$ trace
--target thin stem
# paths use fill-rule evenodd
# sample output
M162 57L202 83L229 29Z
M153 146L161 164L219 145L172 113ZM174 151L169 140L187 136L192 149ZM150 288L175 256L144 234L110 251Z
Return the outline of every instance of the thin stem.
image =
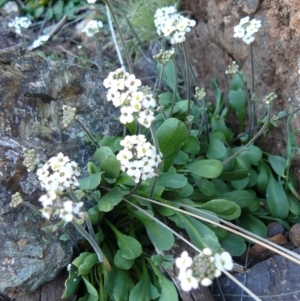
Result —
M84 228L79 224L75 221L72 221L73 224L78 231L90 244L96 253L98 258L99 262L103 262L105 268L107 272L111 270L111 267L107 259L100 248L96 242Z
M191 115L190 114L191 101L190 90L190 80L189 67L189 63L187 49L185 41L183 44L184 62L185 66L186 80L185 85L186 83L186 96L188 101L188 105L187 116Z
M118 59L122 69L125 71L125 66L121 52L116 38L115 32L111 18L111 15L108 7L106 3L106 10L108 21L109 26L113 42L117 53Z
M289 184L289 173L291 162L291 153L292 149L291 136L292 135L290 125L291 120L294 114L293 111L288 118L286 123L287 139L286 153L287 157L286 170L286 187L288 182Z
M223 165L224 165L229 162L233 159L235 158L247 148L262 134L264 133L264 132L267 128L269 124L269 122L271 118L271 104L269 104L268 107L268 111L267 118L264 124L261 128L249 142L234 154L230 157L223 161Z
M94 41L96 45L97 52L97 56L98 66L100 74L103 74L104 72L105 67L104 66L104 60L102 50L100 43L98 34L93 35Z
M103 0L106 4L112 17L116 27L122 43L129 70L130 73L133 74L133 69L131 61L126 44L117 20L110 2L109 0Z
M249 127L250 129L254 128L254 127L256 123L255 104L255 102L252 98L253 97L255 92L254 83L254 68L253 51L252 44L250 44L250 51L251 69L251 96L252 96L250 102L250 117L249 115L250 121Z
M178 82L178 76L177 67L174 59L172 57L171 61L173 65L174 73L174 88L172 100L172 103L169 117L172 117L174 106L176 101L176 97Z
M161 70L159 76L159 78L157 86L155 90L154 98L155 100L157 99L158 91L160 91L162 85L162 81L163 77L164 69L165 66L162 63L161 66Z
M156 185L158 180L158 176L155 176L151 189L149 196L150 199L153 199L154 194Z
M75 120L80 126L89 138L96 148L99 148L99 146L95 139L92 136L88 130L78 118L75 119Z
M161 156L160 155L160 150L159 145L156 134L155 129L153 125L154 124L151 124L149 130L150 128L150 131L152 138L155 148L157 155Z

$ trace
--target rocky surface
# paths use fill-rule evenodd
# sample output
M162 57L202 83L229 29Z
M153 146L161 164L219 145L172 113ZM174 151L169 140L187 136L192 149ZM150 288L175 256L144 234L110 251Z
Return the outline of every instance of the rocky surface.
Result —
M0 200L0 271L0 293L14 297L34 290L43 283L56 277L60 270L70 262L72 255L72 243L59 241L60 232L54 233L47 233L40 229L50 225L29 209L24 207L13 210L9 207L11 195L19 191L23 196L25 200L39 207L37 200L41 194L37 177L33 174L28 174L26 168L22 165L24 147L36 149L41 158L45 160L61 151L83 166L94 149L83 147L83 142L76 136L80 129L75 126L64 130L61 120L62 105L67 104L76 107L80 115L80 119L88 129L100 135L115 134L120 133L120 126L115 120L118 114L115 109L106 102L101 78L97 73L79 67L46 60L35 54L26 51L18 46L0 50Z
M287 259L277 255L252 267L249 272L235 274L233 275L260 298L265 301L293 301L300 300L300 282L294 280L297 279L300 272L300 266ZM222 293L226 300L235 301L240 301L242 297L243 299L248 300L247 294L227 277L220 278L220 285L222 288ZM221 294L217 287L215 287L213 293L215 301L220 301L224 300L221 296ZM298 254L300 253L300 249L293 250Z
M208 94L212 96L211 79L216 78L226 97L230 77L224 73L227 67L234 60L239 64L240 68L247 74L249 88L250 86L250 68L249 47L241 39L233 38L233 27L238 24L241 18L247 16L261 20L262 26L256 34L253 45L255 72L255 90L260 100L273 90L278 96L272 112L276 114L281 110L291 111L299 106L300 96L300 49L299 45L300 37L300 2L295 0L276 0L272 1L266 0L213 0L209 1L203 0L185 0L184 5L185 10L189 11L197 21L197 25L187 36L192 62L192 66L196 74L200 86L207 90ZM279 123L279 128L273 130L273 139L269 139L266 148L278 154L284 154L285 146L285 120ZM293 128L300 128L299 113L292 121ZM259 111L259 117L263 111ZM214 98L210 97L209 102Z

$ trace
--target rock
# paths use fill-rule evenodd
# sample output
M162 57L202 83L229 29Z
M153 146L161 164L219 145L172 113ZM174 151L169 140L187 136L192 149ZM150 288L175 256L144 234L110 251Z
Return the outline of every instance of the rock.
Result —
M287 301L300 300L300 282L294 280L297 279L300 272L300 266L281 256L277 255L252 267L248 273L242 273L234 274L234 276L253 292L258 296L264 300L281 301ZM226 300L235 301L240 301L243 294L245 299L247 299L247 293L243 293L241 288L234 283L227 277L219 279L223 294ZM221 294L217 287L214 287L213 294L215 301L222 301ZM298 254L300 254L300 248L293 250Z
M255 72L255 90L260 100L272 91L279 95L273 106L273 113L275 114L284 109L291 112L295 106L299 107L300 95L300 73L299 69L300 63L300 50L298 42L300 38L300 2L284 0L265 1L251 0L244 1L238 0L185 0L184 10L191 12L192 17L196 19L197 25L187 34L188 50L190 54L191 64L196 74L199 85L207 90L208 101L212 100L211 78L216 78L220 87L224 93L225 99L231 77L225 74L227 67L234 60L240 65L240 69L246 73L250 87L250 69L249 46L243 43L241 39L233 38L233 27L238 24L241 18L249 15L253 18L261 20L262 26L255 35L255 40L253 44ZM273 129L270 137L264 147L266 151L271 151L283 155L285 151L285 122L279 122L279 128ZM300 120L296 114L291 123L293 128L300 128ZM264 109L261 105L258 116L262 116ZM297 169L297 176L299 181L299 174Z
M282 224L278 222L273 222L267 225L268 232L267 237L272 237L279 234L283 234L285 230Z
M294 246L299 247L300 247L300 224L296 224L290 229L289 234L289 238Z
M63 128L61 117L62 108L64 104L76 107L81 120L89 130L100 135L112 135L120 133L121 125L114 120L119 114L112 105L106 102L105 90L102 84L102 80L96 71L83 69L77 66L48 61L33 53L28 53L22 48L18 46L0 50L0 104L1 108L0 113L0 271L0 293L14 297L33 291L42 284L55 278L62 268L68 264L72 257L72 243L58 240L62 232L48 233L40 229L50 224L29 209L24 207L12 210L9 206L12 194L20 192L25 200L40 208L37 200L42 193L35 173L28 173L22 163L23 157L23 148L33 148L38 152L42 160L46 160L61 151L80 164L82 168L95 150L92 146L88 147L76 136L81 130L76 124L67 129Z

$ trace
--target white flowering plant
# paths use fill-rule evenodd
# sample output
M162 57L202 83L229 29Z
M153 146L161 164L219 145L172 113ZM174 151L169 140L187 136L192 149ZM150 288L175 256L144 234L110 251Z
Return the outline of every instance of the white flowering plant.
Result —
M145 300L179 300L181 292L212 284L222 274L233 277L229 272L233 269L232 256L242 255L246 250L245 239L261 244L288 257L299 264L299 259L291 252L264 240L267 234L266 224L270 221L279 221L288 229L292 223L299 221L300 211L299 197L289 169L292 146L290 141L287 149L288 159L264 153L256 143L258 138L276 126L276 119L271 114L271 107L277 96L272 92L261 100L267 112L254 127L246 126L245 120L250 121L256 112L247 111L258 98L253 89L249 92L245 75L234 61L225 72L231 76L228 93L226 97L218 86L216 80L212 80L212 89L215 97L214 104L206 104L206 91L199 87L191 71L184 37L197 23L178 13L176 8L171 6L158 9L153 21L157 27L158 34L170 44L179 44L183 46L160 51L155 57L158 65L158 79L156 89L144 86L131 70L131 62L127 60L128 72L124 66L108 73L103 82L107 102L111 102L119 112L119 121L124 127L123 135L100 137L89 132L81 122L75 108L64 105L62 122L65 127L72 126L72 122L77 122L86 134L87 141L95 148L93 159L87 163L88 175L82 178L78 164L61 152L42 164L40 158L31 150L24 151L24 164L30 173L37 167L36 175L45 193L40 196L41 216L62 226L71 222L90 244L68 267L69 277L66 282L65 298L72 296L81 282L86 286L79 300L108 301ZM246 37L246 44L261 23L244 18L234 32L234 37ZM169 252L174 246L176 239L191 247L192 257L185 251L175 259ZM235 116L240 126L236 133L227 124L230 114ZM173 266L178 275L174 284L160 270L170 271ZM11 208L25 203L18 192L12 197ZM175 54L184 56L185 70L178 70ZM184 93L178 87L177 74L186 80ZM241 284L239 285L256 300L260 300ZM97 31L102 29L102 24L93 22Z

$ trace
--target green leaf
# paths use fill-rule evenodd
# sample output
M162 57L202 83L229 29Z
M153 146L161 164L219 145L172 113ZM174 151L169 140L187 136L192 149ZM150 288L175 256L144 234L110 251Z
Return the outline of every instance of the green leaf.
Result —
M251 164L260 164L260 163L262 156L262 152L260 148L252 144L238 156L244 157L243 156L247 158L247 159L250 163Z
M215 108L214 115L219 115L223 105L222 93L223 94L221 90L220 90L216 81L217 80L213 78L211 81L214 94L215 98Z
M142 276L140 280L135 286L130 293L129 297L129 301L138 301L136 300L143 301L150 301L151 299L151 287L150 285L151 283L147 272L143 272Z
M246 77L244 73L241 71L239 71L239 74L235 74L232 79L230 83L230 90L234 90L237 91L237 90L245 88L246 81Z
M142 252L142 247L138 240L137 241L134 237L128 236L115 229L114 230L115 234L116 234L118 246L120 247L120 255L124 258L129 260L134 259L140 256Z
M188 197L192 194L194 190L193 186L189 183L188 183L178 191L179 195L184 198Z
M258 172L257 185L258 191L263 194L264 193L265 193L268 183L269 179L268 172L270 172L269 169L269 167L262 161L258 168Z
M243 238L231 233L227 233L227 236L221 241L221 245L223 249L227 251L233 256L241 256L246 250L246 245Z
M131 268L132 267L134 263L134 259L127 259L122 256L122 254L121 250L118 250L114 258L114 262L115 266L121 269L127 270Z
M298 216L300 215L300 204L298 200L293 196L292 195L288 195L288 199L289 203L290 211L291 212L295 215Z
M223 165L220 160L210 159L206 159L208 160L204 160L196 161L192 163L185 166L186 169L191 172L197 175L198 176L206 178L217 178L221 173L223 169Z
M132 284L130 277L128 277L127 273L115 267L112 267L112 270L109 272L107 277L105 277L105 291L107 291L110 295L112 300L117 301L128 301L129 291Z
M175 158L173 163L177 165L184 165L188 163L189 159L189 158L188 154L182 151L179 151L179 152Z
M239 120L240 130L241 133L244 129L244 122L246 103L246 99L245 95L244 88L240 88L237 90L230 90L229 95L228 93L229 103L231 105L235 112Z
M156 133L159 144L160 150L162 152L164 161L164 171L167 171L169 169L180 150L182 145L184 144L188 136L187 128L185 124L177 119L173 118L169 118L161 124Z
M206 196L213 196L215 193L215 185L210 181L204 178L203 178L197 186L199 188L200 192L204 194Z
M61 1L59 1L55 3L52 8L53 12L54 15L56 20L58 20L62 17L63 11L63 2Z
M151 261L149 261L154 272L158 278L159 279L160 291L160 296L159 301L170 301L170 300L174 301L178 301L178 294L176 289L174 283L165 277L159 269L159 268L154 265Z
M206 202L203 206L202 204L201 209L205 209L211 211L215 213L221 218L228 220L233 220L239 217L241 213L241 210L239 206L234 202L222 199L217 199Z
M79 181L80 185L80 189L85 190L90 190L94 189L100 184L101 180L101 176L103 172L98 172L96 173L91 175Z
M97 206L93 206L95 207L90 208L87 212L90 220L92 224L92 225L96 225L98 223L100 214L99 209L98 211Z
M221 141L215 140L211 140L208 146L208 148L206 152L206 157L210 159L219 159L225 156L226 154L226 149L224 145Z
M249 192L245 190L239 190L237 191L232 191L219 194L217 194L213 197L216 198L225 199L229 201L233 201L234 202L242 208L245 208L250 207L254 199L253 195Z
M98 204L98 208L100 212L107 212L111 211L114 207L115 206L121 202L123 198L122 190L118 187L116 187L110 191L103 196L100 200Z
M122 138L113 136L105 136L107 137L103 137L99 142L99 144L100 148L104 146L109 147L112 151L114 153L121 150L122 149L122 145L121 147L120 142Z
M78 275L78 268L73 265L72 264L69 270L69 276L67 280L65 282L65 290L62 296L62 298L68 298L72 296L75 292L82 278L82 276Z
M207 247L211 249L214 252L219 252L220 250L220 246L218 242L218 239L214 232L208 227L202 223L198 220L189 216L180 213L176 213L177 217L178 216L182 223L187 233L190 238L192 243L198 248L202 250L203 249Z
M177 94L178 96L179 94L177 88L178 87L174 87L174 76L175 72L173 63L170 60L164 67L163 76L163 80L166 84L171 90L173 92L174 92L176 88ZM157 64L158 72L158 74L160 74L162 66L160 65L162 64Z
M197 155L200 150L200 143L198 139L196 137L192 136L188 136L187 140L186 141L183 145L182 147L182 151L195 155Z
M158 223L154 220L147 216L142 212L136 212L135 214L136 216L142 223L145 227L150 240L154 244L157 249L162 250L167 250L171 249L174 244L175 240L173 234L170 230Z
M169 188L178 189L184 187L187 183L187 178L184 176L180 174L171 174L165 173L160 175L158 181L158 185L160 185Z
M246 178L249 177L249 170L245 169L240 169L236 170L228 172L222 172L219 178L223 180L230 181L241 180Z
M90 283L86 277L83 277L83 279L85 283L85 285L89 295L88 296L88 301L98 301L99 299L99 297L97 291L91 283Z
M109 147L104 146L100 148L95 152L94 157L100 165L101 169L105 171L106 173L105 175L110 178L116 178L119 176L120 170L120 166L121 166L119 161Z
M96 165L92 162L88 162L87 165L88 171L90 175L94 174L98 172L98 169Z
M98 261L97 255L95 254L88 254L90 255L86 256L82 263L79 265L78 270L79 274L81 275L85 275L90 273L93 267Z
M41 6L37 8L34 10L34 15L35 19L38 19L43 13L45 8L43 7L45 6Z
M282 177L285 178L285 170L287 166L287 160L284 158L279 156L268 154L268 160L271 165L273 169L276 173L277 174Z
M238 220L238 225L243 228L251 232L264 238L267 236L267 228L263 222L259 219L253 215L249 213L242 213L241 217Z
M72 264L78 268L80 265L81 264L82 264L85 258L91 254L93 254L88 252L84 252L82 253L81 253L78 257L73 260Z
M241 180L236 180L231 182L232 186L236 189L238 190L242 190L242 189L246 188L249 183L250 179L250 177L246 177L248 178L245 178Z
M266 192L266 198L269 210L274 217L277 217L282 219L286 218L289 212L289 203L285 192L281 184L275 180L275 179L271 173L269 173L269 180Z

